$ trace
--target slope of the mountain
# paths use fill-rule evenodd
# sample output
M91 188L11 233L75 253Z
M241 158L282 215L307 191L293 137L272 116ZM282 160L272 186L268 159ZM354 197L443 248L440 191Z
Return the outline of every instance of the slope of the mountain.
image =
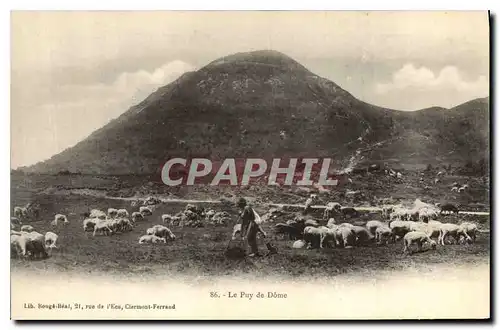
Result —
M174 157L205 157L213 159L251 157L331 157L341 162L359 149L375 159L403 158L418 154L417 160L424 162L453 151L461 158L477 151L485 152L488 132L488 104L480 100L448 110L439 109L411 112L396 111L373 106L357 99L334 83L312 73L300 64L284 54L273 51L257 51L230 55L212 62L198 71L186 73L174 82L157 90L146 99L100 129L81 142L46 161L31 166L27 171L44 172L56 172L63 171L106 174L157 173L168 159ZM479 127L487 128L484 132L471 130ZM470 129L465 137L455 133L464 134L464 129Z

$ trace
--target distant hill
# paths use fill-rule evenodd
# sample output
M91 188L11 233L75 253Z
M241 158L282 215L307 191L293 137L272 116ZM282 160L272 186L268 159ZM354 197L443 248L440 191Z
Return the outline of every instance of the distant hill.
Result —
M451 109L433 108L410 112L382 108L360 101L331 81L315 75L290 57L275 51L256 51L231 55L214 61L197 71L186 73L172 83L158 89L147 98L76 145L44 161L24 169L31 172L55 173L62 171L105 174L146 174L159 172L165 161L173 157L204 157L215 159L230 157L331 157L338 161L337 167L346 166L349 160L361 161L374 160L413 164L439 164L446 162L458 163L479 157L489 157L489 98L473 100Z

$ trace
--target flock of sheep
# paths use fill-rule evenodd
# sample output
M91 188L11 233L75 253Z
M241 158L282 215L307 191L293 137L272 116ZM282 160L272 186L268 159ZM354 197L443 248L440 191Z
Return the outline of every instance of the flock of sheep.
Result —
M325 246L351 248L355 246L374 244L385 245L403 239L404 245L404 252L410 252L410 247L415 243L421 252L424 244L428 244L431 248L435 249L437 245L444 245L448 243L448 239L452 238L456 244L463 243L473 244L476 240L478 230L477 225L469 222L463 222L459 225L451 223L443 223L437 220L439 216L449 213L458 213L458 209L453 204L435 205L427 204L417 199L411 208L400 205L389 205L382 207L382 215L385 221L372 220L365 223L343 223L337 224L334 217L340 215L352 217L360 214L353 207L343 207L337 202L328 203L323 214L323 220L327 222L325 226L320 226L317 220L300 215L283 223L275 224L275 235L288 235L289 239L294 240L292 248L324 248ZM307 214L317 197L313 193L305 205L304 213ZM275 219L280 212L276 209L271 211Z
M382 207L382 221L372 220L366 222L354 221L337 224L335 217L360 219L360 213L354 207L342 207L339 203L331 202L327 204L322 216L325 226L307 214L318 199L317 194L312 194L305 204L304 211L284 223L278 223L273 226L276 235L286 236L293 241L292 248L323 248L327 247L350 248L355 246L375 244L386 245L402 239L404 243L404 252L408 252L411 245L416 244L420 252L426 243L432 248L447 244L449 238L453 238L455 242L471 244L475 242L478 230L475 224L466 221L460 224L444 223L437 221L438 217L448 213L458 213L458 209L453 204L435 205L427 204L417 199L410 208L402 205L387 205ZM225 226L232 221L230 214L224 211L218 212L189 204L183 210L174 215L166 214L161 215L162 224L157 224L147 229L145 234L138 238L138 244L164 244L177 238L169 227L184 227ZM132 231L138 222L144 221L146 217L151 216L160 200L154 197L148 197L140 206L138 201L133 201L131 206L139 209L131 214L125 209L108 208L107 212L95 209L83 214L83 231L92 232L92 236L101 235L109 236L114 234ZM58 235L51 230L42 235L31 225L23 224L23 220L28 219L37 213L36 208L29 204L24 207L14 207L14 215L11 219L11 252L20 257L48 257L48 252L57 247ZM284 214L282 207L268 210L258 221L273 222ZM64 214L56 214L51 224L55 231L61 226L66 226L69 222ZM242 227L238 224L233 227L232 240Z
M101 235L105 236L132 231L137 223L145 220L148 216L152 215L156 207L161 201L153 196L144 200L143 205L138 205L138 201L132 201L131 207L138 207L138 211L132 212L131 216L126 209L109 208L106 212L96 209L90 211L83 214L83 231L92 232L92 236ZM164 244L168 241L173 241L177 237L164 225L182 227L202 227L206 225L221 226L226 226L230 220L230 216L226 211L218 212L211 209L206 210L188 203L184 210L174 215L164 214L160 217L163 225L157 224L146 230L146 234L139 237L138 244ZM48 257L48 250L55 248L58 235L50 231L43 235L35 231L34 226L23 224L24 220L33 219L32 215L34 207L29 204L24 207L14 207L14 217L11 217L11 255L26 258ZM61 214L56 214L50 225L55 228L66 226L69 222L66 216Z

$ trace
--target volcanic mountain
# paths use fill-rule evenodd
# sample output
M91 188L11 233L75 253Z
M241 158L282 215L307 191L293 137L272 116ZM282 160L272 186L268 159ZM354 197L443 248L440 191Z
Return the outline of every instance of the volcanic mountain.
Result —
M388 160L402 163L419 164L465 161L488 156L489 144L489 99L477 99L451 109L433 108L410 112L382 108L360 101L333 82L316 75L288 56L275 51L256 51L227 56L210 63L197 71L186 73L173 82L158 89L145 99L76 145L44 161L24 169L28 171L51 173L62 171L103 174L143 174L158 173L167 159L175 157L204 157L212 159L255 157L267 158L280 157L330 157L338 161L339 166L355 155L371 160Z

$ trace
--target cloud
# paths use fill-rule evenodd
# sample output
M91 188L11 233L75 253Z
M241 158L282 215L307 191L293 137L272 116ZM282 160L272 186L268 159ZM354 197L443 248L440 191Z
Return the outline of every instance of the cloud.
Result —
M454 66L447 66L442 68L437 74L425 66L418 67L410 63L405 65L400 69L393 73L390 82L378 83L375 86L375 93L381 96L389 97L396 95L400 98L409 98L414 101L413 109L430 106L437 106L450 107L469 100L475 98L488 96L489 90L489 83L487 77L482 75L472 80L466 80L458 68ZM430 104L437 94L440 99ZM404 102L407 108L408 103Z
M156 89L173 81L185 72L194 70L193 66L188 63L176 60L165 64L151 71L143 70L121 73L109 84L100 83L87 85L57 85L49 89L38 90L40 94L32 95L27 95L26 91L34 88L14 90L13 93L17 93L17 102L13 103L12 124L12 167L28 165L47 158L79 142L95 130L103 126L126 111L131 106L141 101Z

